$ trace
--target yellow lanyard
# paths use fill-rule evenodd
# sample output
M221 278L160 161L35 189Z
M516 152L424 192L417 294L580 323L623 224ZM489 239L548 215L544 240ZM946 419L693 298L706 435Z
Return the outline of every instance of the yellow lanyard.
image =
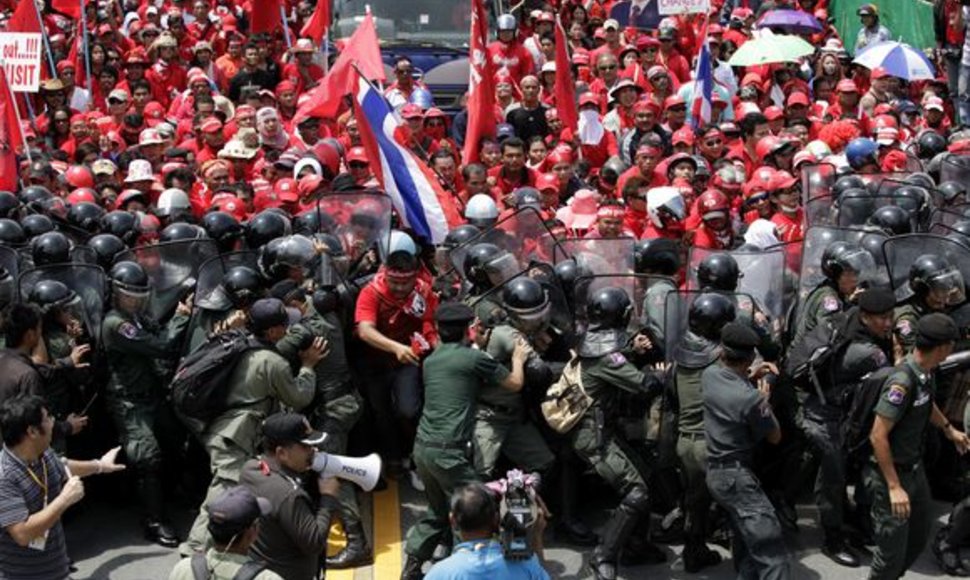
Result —
M43 483L41 480L30 467L25 464L25 468L28 474L33 480L44 492L44 506L47 507L48 503L48 470L46 464L42 456L41 460L43 469Z

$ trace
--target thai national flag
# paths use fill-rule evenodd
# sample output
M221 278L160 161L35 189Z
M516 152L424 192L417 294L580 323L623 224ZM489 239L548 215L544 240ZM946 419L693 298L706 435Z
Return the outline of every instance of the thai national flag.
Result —
M399 124L390 107L380 92L362 78L358 78L355 100L356 117L364 146L373 160L371 167L378 181L382 183L404 225L409 228L417 235L435 244L442 243L449 230L449 222L456 226L461 219L450 196L443 188L435 175L415 154L397 142L394 137Z
M690 123L695 129L711 122L713 84L712 59L707 36L707 28L705 25L703 39L695 70L691 107Z

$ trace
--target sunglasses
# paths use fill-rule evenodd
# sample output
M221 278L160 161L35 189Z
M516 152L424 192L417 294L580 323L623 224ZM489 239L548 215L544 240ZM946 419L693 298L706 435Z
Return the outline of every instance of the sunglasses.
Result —
M426 124L427 126L432 127L441 126L445 126L445 125L444 121L438 120L434 120L432 121L428 121Z
M666 109L670 112L686 112L686 106L676 106Z
M713 139L705 141L705 146L710 147L717 147L723 144L723 141L720 139Z
M608 66L602 66L598 67L599 70L604 71L617 69L617 65L610 65Z
M350 162L348 167L355 169L360 169L367 168L369 164L361 162Z
M755 205L763 203L768 201L770 196L767 192L763 192L765 193L760 193L751 197L747 201L748 205Z

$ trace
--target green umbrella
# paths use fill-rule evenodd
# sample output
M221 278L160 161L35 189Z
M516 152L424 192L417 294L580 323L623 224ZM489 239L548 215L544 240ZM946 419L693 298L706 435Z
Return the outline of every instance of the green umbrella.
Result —
M753 39L746 42L735 52L727 63L732 66L752 66L782 62L795 62L800 58L815 53L815 47L799 37L790 35L772 35Z

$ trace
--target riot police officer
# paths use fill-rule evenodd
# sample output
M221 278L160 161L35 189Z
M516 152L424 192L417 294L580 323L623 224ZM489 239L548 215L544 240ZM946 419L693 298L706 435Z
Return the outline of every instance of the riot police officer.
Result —
M890 364L893 315L895 297L892 290L876 288L862 292L858 298L859 305L844 314L831 317L827 323L838 326L838 335L852 338L843 351L832 354L831 375L820 378L816 389L810 390L801 411L801 426L819 463L819 468L814 487L814 491L824 535L823 553L835 562L848 567L860 566L859 556L844 537L846 475L847 467L842 447L841 422L846 411L843 402L847 394L856 390L861 380L870 373Z
M586 305L589 324L578 350L582 384L592 403L591 407L570 433L571 444L577 455L619 493L621 501L614 515L604 527L590 562L595 578L605 580L616 579L619 554L640 520L648 516L649 500L647 487L640 468L634 461L634 455L611 429L609 417L616 412L616 402L621 391L637 394L655 394L660 388L660 381L651 373L643 373L628 361L623 351L628 341L626 330L633 310L630 298L622 288L606 287L591 294Z
M193 314L189 338L188 352L192 351L205 341L210 333L223 331L229 328L242 327L246 321L245 314L249 307L264 294L262 281L258 273L251 266L232 266L223 276L220 285L208 296L201 296L196 304L197 309Z
M658 345L664 344L665 313L668 306L667 302L671 292L676 292L677 288L674 279L680 269L681 263L680 254L681 248L678 241L660 238L638 241L634 247L634 269L636 273L651 276L658 276L650 281L642 303L640 325Z
M917 257L910 268L906 292L910 297L896 308L894 331L896 342L896 360L900 359L902 355L911 352L916 340L916 323L919 318L932 312L944 312L951 306L962 303L965 299L964 281L961 272L945 258L937 254L925 254Z
M732 546L735 565L741 576L783 580L792 577L783 539L781 525L773 507L752 471L754 446L763 438L773 445L781 441L781 430L769 403L766 385L759 381L758 389L749 381L749 368L755 359L755 348L762 342L756 332L746 324L734 322L724 326L721 331L721 361L704 369L701 379L704 405L704 425L707 448L707 485L714 500L728 513L735 536Z
M711 501L706 482L706 446L704 435L701 377L705 369L716 362L718 354L720 328L735 319L735 306L728 298L719 294L710 293L697 296L691 304L688 314L688 330L671 354L675 365L674 384L678 413L677 424L678 436L676 449L683 468L686 484L684 507L686 518L684 526L685 538L683 557L685 570L694 573L721 562L720 555L706 546L705 539L709 509Z
M109 370L106 398L127 456L127 463L135 473L139 499L145 512L145 534L148 539L167 547L177 547L178 537L163 517L163 490L161 476L164 446L174 434L180 432L172 412L164 399L166 379L156 365L157 359L173 359L187 325L190 308L186 302L179 303L174 317L163 328L145 314L151 294L149 279L140 264L122 260L111 269L112 307L103 320L101 335Z
M495 286L495 281L509 278L519 270L518 266L513 256L492 243L478 243L471 246L464 257L462 265L466 278L470 284L465 301L470 304L474 302L476 315L480 318L491 318L493 311L501 308L498 298L491 291Z
M836 241L829 244L822 253L820 265L825 278L821 283L808 294L798 314L793 344L798 344L807 333L812 331L822 320L847 309L860 284L860 277L874 270L875 264L872 255L857 245L843 241Z

